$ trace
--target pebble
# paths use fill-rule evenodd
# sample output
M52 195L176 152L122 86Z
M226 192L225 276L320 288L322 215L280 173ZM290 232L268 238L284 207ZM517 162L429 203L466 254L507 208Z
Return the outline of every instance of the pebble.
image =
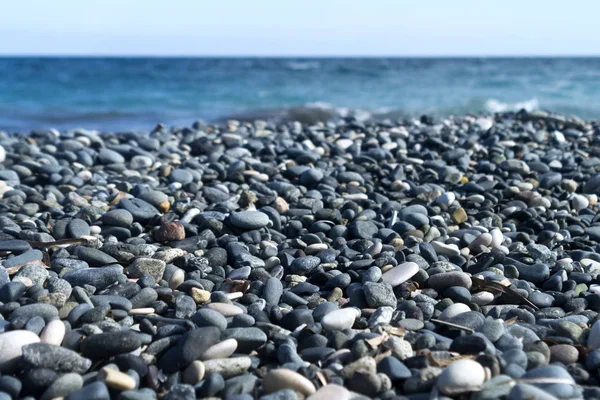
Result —
M234 357L232 358L211 359L204 361L204 366L207 373L217 373L226 378L228 378L239 375L244 373L251 367L252 363L250 357Z
M228 339L211 346L203 353L202 358L204 360L218 359L220 358L225 359L233 354L236 350L238 345L237 340L233 339Z
M4 372L12 372L17 366L22 355L23 347L40 341L39 337L35 334L29 331L23 330L15 330L10 332L0 333L0 371Z
M265 214L261 212L257 211L243 211L241 212L233 213L230 217L230 221L232 225L238 228L249 230L258 229L262 228L268 225L269 221L269 217Z
M232 304L222 303L211 303L205 306L208 307L206 308L216 311L225 317L232 317L236 315L243 314L243 310L240 308Z
M48 322L45 327L40 336L41 342L53 345L60 346L65 336L66 330L65 324L59 320L53 320Z
M450 364L442 373L439 377L436 384L441 393L451 396L455 396L460 394L477 390L481 387L486 380L486 372L482 366L474 360L457 360Z
M133 223L133 218L132 214L128 211L123 209L114 209L109 211L102 215L101 220L106 225L122 227L126 228L130 228Z
M221 126L198 122L186 128L158 126L150 132L101 133L82 129L33 131L23 141L0 132L0 370L0 398L121 399L238 398L425 398L431 396L480 399L519 398L598 398L597 381L600 364L600 324L597 320L600 225L596 219L600 189L597 123L544 111L483 115L373 121L345 117L318 124L280 120L230 121ZM38 243L59 241L47 248Z
M98 374L97 379L105 383L107 387L118 391L122 391L133 390L137 385L137 384L134 378L127 374L113 369L109 367L105 367L100 370Z
M66 397L72 393L80 390L83 386L84 381L81 375L76 373L67 373L57 378L47 389L46 389L41 397L42 400L50 400L52 399Z
M84 374L90 368L92 363L89 359L82 357L74 351L59 346L46 343L33 343L22 347L22 364L28 368L46 368L51 369L57 372L72 372L80 374Z
M437 291L441 291L450 287L455 286L466 287L464 288L470 289L472 285L472 282L470 278L466 273L457 271L450 272L444 272L430 276L430 277L427 283L429 287Z
M382 276L382 281L394 287L398 286L403 283L412 278L419 270L419 265L413 262L405 262L407 263L402 263L386 272Z
M348 400L352 397L350 393L345 387L334 384L327 384L319 389L313 394L306 399L309 400L326 400L331 399Z
M313 383L298 373L288 369L281 368L270 371L263 380L262 385L263 391L268 394L285 389L291 389L296 391L305 396L310 396L316 393L316 389Z
M467 312L471 311L471 309L468 305L461 303L454 303L443 310L438 319L445 321L448 321L457 315Z
M137 258L130 264L128 268L129 276L133 278L140 278L144 275L149 275L153 277L157 281L161 280L165 271L166 265L164 261L155 259L147 258Z
M356 319L359 315L359 310L352 308L346 308L332 311L326 314L321 320L321 324L325 330L332 331L350 329L353 325Z
M206 372L205 365L202 361L195 360L185 369L182 376L183 382L189 384L194 385L202 381L204 377Z
M89 336L81 343L81 352L83 356L95 360L130 352L135 350L141 346L141 340L138 334L130 330L121 330L110 332L100 333Z

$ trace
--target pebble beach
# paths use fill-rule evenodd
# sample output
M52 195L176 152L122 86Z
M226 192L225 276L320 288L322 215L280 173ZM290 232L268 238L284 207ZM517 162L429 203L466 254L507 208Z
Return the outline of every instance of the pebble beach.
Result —
M308 123L281 120L208 124L201 121L182 128L159 125L151 131L115 133L86 130L39 130L21 134L0 132L0 400L30 399L103 400L184 400L200 398L235 400L464 399L600 399L600 204L600 122L547 112L524 111L490 114L369 121L337 117L328 122Z

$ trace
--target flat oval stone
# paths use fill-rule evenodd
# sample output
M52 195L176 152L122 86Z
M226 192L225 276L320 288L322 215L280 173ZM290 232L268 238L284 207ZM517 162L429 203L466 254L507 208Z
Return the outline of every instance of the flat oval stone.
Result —
M130 212L132 216L134 221L142 223L146 223L156 215L160 212L152 205L145 201L141 199L136 198L132 199L128 199L124 198L119 203L119 207L124 209Z
M100 267L111 264L117 264L118 260L100 250L89 247L82 246L78 246L75 251L76 256L81 260L87 262L89 266L94 267Z
M286 389L291 389L301 393L305 396L309 396L315 393L316 389L313 383L303 376L298 373L288 369L281 368L279 369L273 370L268 373L263 380L262 384L263 390L267 394Z
M259 229L267 226L270 220L266 214L259 211L241 211L243 212L232 213L230 216L230 221L232 225L238 228L249 230Z
M231 356L236 350L238 345L237 340L233 339L227 339L212 346L207 349L203 354L201 358L205 360L224 358Z
M63 275L63 279L69 282L73 287L78 286L82 287L85 285L89 285L94 287L99 290L102 290L118 281L119 277L122 276L122 267L118 266L106 266L108 267L96 268L86 268L69 272Z
M405 262L393 268L386 272L382 276L382 281L389 284L393 287L398 286L411 278L416 275L419 270L418 264L411 262Z
M132 214L128 211L124 209L114 209L109 211L102 215L101 220L105 225L117 226L119 227L130 228L133 223L133 218Z
M130 330L121 330L123 331L118 331L102 333L89 336L81 343L81 352L83 356L90 358L94 360L102 359L133 351L140 347L142 343L139 334L136 333Z
M31 247L29 243L23 240L11 239L7 240L0 240L0 251L4 251L18 253L22 253L31 250Z
M463 272L459 271L452 271L450 272L444 272L440 273L430 276L427 282L427 286L439 292L449 287L454 286L459 286L471 289L472 283L470 276Z
M98 153L98 161L103 164L120 164L125 162L125 158L120 154L113 150L105 148L101 148Z
M193 177L192 173L187 170L183 169L174 169L171 173L169 177L170 177L171 182L177 182L182 184L186 184L192 182L194 178Z

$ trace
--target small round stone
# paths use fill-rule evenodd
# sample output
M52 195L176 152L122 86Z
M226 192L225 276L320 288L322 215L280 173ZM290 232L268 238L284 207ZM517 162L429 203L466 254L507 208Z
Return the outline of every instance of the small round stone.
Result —
M461 360L455 361L446 368L439 377L436 384L441 393L451 396L455 396L464 393L479 390L480 386L486 381L486 373L483 367L475 360Z

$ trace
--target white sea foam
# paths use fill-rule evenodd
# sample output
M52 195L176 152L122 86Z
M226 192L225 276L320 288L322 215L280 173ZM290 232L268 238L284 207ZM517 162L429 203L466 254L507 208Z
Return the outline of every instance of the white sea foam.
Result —
M288 69L293 70L301 71L302 70L312 70L319 69L321 66L319 62L317 61L290 61L285 64Z
M539 102L537 98L533 98L522 102L510 103L503 102L496 99L490 99L485 102L485 107L487 111L494 113L514 111L518 111L524 109L527 111L531 111L539 109Z

